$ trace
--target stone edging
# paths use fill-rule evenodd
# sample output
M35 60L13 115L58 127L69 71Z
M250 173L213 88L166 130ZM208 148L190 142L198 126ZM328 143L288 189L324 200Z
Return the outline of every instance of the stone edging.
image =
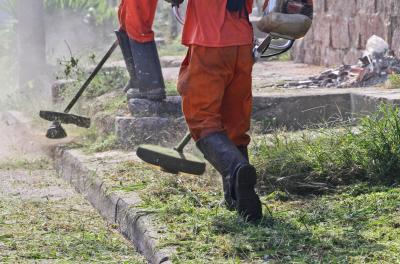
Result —
M78 150L67 150L61 147L57 147L54 152L55 168L59 175L67 181L92 204L108 222L117 224L119 232L132 242L136 248L150 263L159 264L161 263L166 264L173 263L169 260L172 253L170 249L161 249L157 248L156 230L152 227L150 217L135 209L135 206L140 200L135 192L130 198L122 197L109 191L105 183L96 177L96 168L91 168L89 164L82 159L83 155Z

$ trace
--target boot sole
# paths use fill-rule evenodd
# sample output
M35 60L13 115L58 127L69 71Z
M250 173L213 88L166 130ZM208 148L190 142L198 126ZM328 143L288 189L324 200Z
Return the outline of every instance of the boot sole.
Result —
M235 185L235 189L237 200L237 210L246 220L251 222L256 221L262 218L262 212L261 203L259 198L254 189L257 180L256 177L256 173L255 169L250 165L241 167L237 173Z

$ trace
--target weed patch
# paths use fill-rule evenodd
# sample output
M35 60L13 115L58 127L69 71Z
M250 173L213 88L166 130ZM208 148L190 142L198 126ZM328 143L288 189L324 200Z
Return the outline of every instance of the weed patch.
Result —
M115 134L99 135L95 127L91 127L80 134L78 143L76 142L73 144L69 144L69 148L81 148L87 154L98 152L102 152L111 150L119 148L117 137Z
M254 162L260 173L260 188L268 192L272 190L280 189L286 191L299 193L323 192L339 185L349 184L361 181L367 181L373 184L397 184L400 179L397 174L400 169L400 150L398 146L400 139L400 125L399 108L392 106L382 105L377 112L367 117L362 118L360 124L357 128L349 127L338 130L321 129L313 133L306 131L296 138L290 138L290 134L282 133L277 133L270 137L258 140L251 151Z
M388 83L387 87L393 89L399 89L400 87L400 74L390 74L388 78Z

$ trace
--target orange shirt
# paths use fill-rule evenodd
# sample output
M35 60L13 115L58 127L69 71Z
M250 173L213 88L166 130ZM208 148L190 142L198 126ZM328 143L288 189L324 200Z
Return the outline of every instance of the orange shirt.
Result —
M183 29L182 44L189 46L190 45L195 45L209 47L221 47L247 45L252 44L253 40L253 29L245 14L239 15L238 12L233 13L226 10L227 0L189 0L186 13L185 24ZM253 0L246 0L246 2L248 13L250 13L252 9Z

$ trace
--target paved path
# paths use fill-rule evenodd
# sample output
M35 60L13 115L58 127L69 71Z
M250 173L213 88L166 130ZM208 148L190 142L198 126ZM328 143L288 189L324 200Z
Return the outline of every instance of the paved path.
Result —
M106 223L82 196L76 193L71 187L56 176L51 164L46 155L49 148L48 141L34 134L27 123L19 123L12 119L2 117L0 121L0 263L144 263L143 259L121 235L111 226Z

